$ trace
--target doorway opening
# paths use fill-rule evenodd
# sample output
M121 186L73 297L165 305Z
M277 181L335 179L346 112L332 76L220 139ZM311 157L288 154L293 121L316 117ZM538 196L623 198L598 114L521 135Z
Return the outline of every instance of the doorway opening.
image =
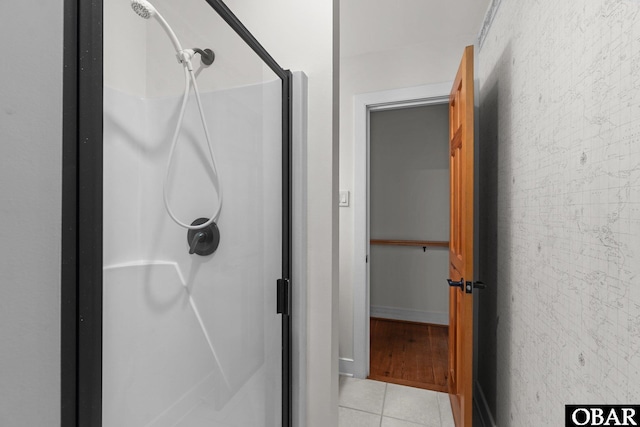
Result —
M369 378L387 382L444 392L448 392L448 321L449 293L446 281L448 273L449 201L449 148L448 103L432 103L425 105L371 111L369 120L370 254L370 367Z
M438 381L444 385L432 389L446 391L447 338L443 338L442 330L448 323L448 294L447 277L449 192L448 187L448 100L451 82L360 95L355 97L355 180L354 193L366 196L354 198L355 231L354 236L354 341L353 375L359 378L379 378L375 359L386 359L382 373L389 372L393 377L392 359L401 360L398 351L378 350L373 334L396 338L403 334L408 337L405 344L392 344L400 349L410 350L408 344L418 344L420 354L426 352L427 347L436 348L445 369L429 366L431 382L436 383L434 371L442 371ZM426 127L425 111L440 113L441 141L427 144L428 136L423 136L424 144L399 140L405 137L391 131L394 127L412 135L414 140ZM394 332L393 326L404 326L408 331L425 328L432 333L445 343L444 348L425 337L420 341L412 337L413 332ZM424 376L411 378L406 362L400 370L398 383L418 386ZM408 155L392 151L402 145L409 145ZM388 141L378 146L377 128ZM417 122L417 129L409 130L409 121ZM433 191L440 191L444 196L440 202ZM424 285L424 275L430 275L428 287ZM398 287L404 287L405 293L398 292ZM436 289L436 294L430 293L428 288ZM437 288L444 295L439 299ZM378 183L383 193L378 194ZM420 189L421 195L411 190Z

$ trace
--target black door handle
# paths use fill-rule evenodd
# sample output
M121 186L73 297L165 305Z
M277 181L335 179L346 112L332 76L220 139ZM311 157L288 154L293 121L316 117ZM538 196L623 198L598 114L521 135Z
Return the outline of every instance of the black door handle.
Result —
M467 293L472 293L473 288L481 289L485 289L486 285L483 282L479 281L472 282L470 281L465 282L463 278L461 278L460 281L453 281L450 279L446 279L450 287L459 287Z
M456 282L457 281L452 281L451 279L447 279L447 281L450 287L459 287L462 289L464 289L464 279L461 278L461 280Z

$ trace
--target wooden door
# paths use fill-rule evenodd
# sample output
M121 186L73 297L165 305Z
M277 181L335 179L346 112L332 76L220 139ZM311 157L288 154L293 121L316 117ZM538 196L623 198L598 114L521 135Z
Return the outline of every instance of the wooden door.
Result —
M473 227L474 153L473 46L467 46L465 50L454 82L449 101L450 143L450 226L449 277L450 291L449 324L449 391L456 427L472 427L473 330Z

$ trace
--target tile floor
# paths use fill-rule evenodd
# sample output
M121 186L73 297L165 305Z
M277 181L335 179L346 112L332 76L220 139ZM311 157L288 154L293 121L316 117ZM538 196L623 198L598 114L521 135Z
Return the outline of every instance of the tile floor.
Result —
M339 427L455 427L449 401L449 395L442 393L370 380L358 379L340 375L339 408Z

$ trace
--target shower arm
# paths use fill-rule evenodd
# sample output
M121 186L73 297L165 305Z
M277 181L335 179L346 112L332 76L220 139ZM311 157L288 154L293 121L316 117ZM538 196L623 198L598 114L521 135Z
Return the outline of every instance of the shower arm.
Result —
M200 54L201 56L201 61L204 65L208 66L212 64L213 63L215 59L215 55L213 51L209 49L208 48L203 50L198 48L193 48L194 52Z

